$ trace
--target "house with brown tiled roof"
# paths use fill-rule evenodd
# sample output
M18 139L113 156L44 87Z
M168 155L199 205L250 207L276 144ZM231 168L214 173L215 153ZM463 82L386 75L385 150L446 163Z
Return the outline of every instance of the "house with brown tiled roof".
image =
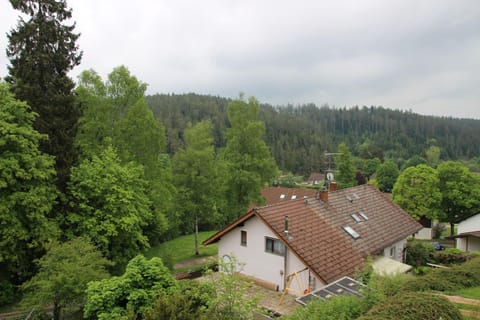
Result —
M307 180L307 184L312 185L320 185L320 183L322 183L325 178L325 174L316 172L312 172Z
M395 260L402 261L406 239L423 227L375 187L370 185L363 185L336 191L321 191L316 195L296 198L261 207L252 208L250 211L203 242L203 245L219 242L219 258L227 260L233 255L244 264L242 273L258 279L272 287L281 290L287 287L292 289L291 293L300 295L307 290L314 290L345 276L351 276L362 267L367 257L375 255L386 256Z
M266 204L270 205L291 200L301 199L309 197L313 197L318 191L314 189L300 188L291 188L276 186L278 187L263 187L261 191L262 196L264 199ZM259 207L259 205L251 204L249 207L248 211L256 207Z

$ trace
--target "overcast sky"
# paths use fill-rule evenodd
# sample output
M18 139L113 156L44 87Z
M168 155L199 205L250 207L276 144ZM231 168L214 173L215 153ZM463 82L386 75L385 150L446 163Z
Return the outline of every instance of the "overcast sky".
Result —
M179 0L171 1L149 0L71 0L67 3L73 10L73 19L77 24L76 31L81 33L79 44L84 53L82 63L70 74L75 78L83 70L92 68L104 77L116 66L125 65L140 80L149 84L148 93L186 93L191 92L237 98L239 92L255 96L262 102L274 104L300 104L313 102L318 105L328 104L335 107L373 105L427 114L480 119L480 0L442 0L338 1L315 0L309 1L255 0ZM15 26L19 13L13 10L8 0L0 0L0 77L5 75L8 62L4 52L7 45L6 33Z

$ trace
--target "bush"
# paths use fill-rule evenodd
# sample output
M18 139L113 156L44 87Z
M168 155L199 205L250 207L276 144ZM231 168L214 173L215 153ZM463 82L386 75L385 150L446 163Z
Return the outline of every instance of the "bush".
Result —
M431 258L430 258L434 251L435 251L433 246L431 243L422 241L412 240L407 243L406 256L406 263L415 267L425 266L429 262Z
M0 281L0 307L11 304L15 299L16 291L16 287L11 283L9 281L3 280L4 281Z
M143 318L146 320L175 320L208 319L208 310L209 302L214 293L213 287L201 282L188 280L179 281L179 289L169 294L163 294L157 299L149 310L145 313Z
M453 320L459 320L463 319L458 309L444 297L429 293L422 293L404 292L389 298L383 302L378 304L374 307L365 315L359 318L359 320L409 320L413 319L432 320L444 319Z
M448 268L432 269L423 276L421 276L408 280L405 284L404 289L408 291L425 291L429 290L444 291L453 291L464 288L467 288L480 285L480 256L471 259L465 263Z
M287 320L312 320L316 319L321 320L351 320L356 319L361 316L364 310L362 299L354 296L337 296L328 301L324 301L318 300L309 302L304 308L296 308L294 312L285 318Z
M431 256L432 262L435 263L445 265L460 264L465 262L469 260L475 256L473 253L467 252L454 248L447 248L442 251L438 251L434 252Z

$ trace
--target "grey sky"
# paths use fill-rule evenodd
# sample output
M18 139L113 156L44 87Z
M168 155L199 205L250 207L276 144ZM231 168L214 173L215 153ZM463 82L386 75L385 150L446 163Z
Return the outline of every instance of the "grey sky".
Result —
M79 45L84 52L82 64L71 73L73 77L83 70L92 68L105 77L115 66L124 65L141 80L149 84L148 93L179 93L192 92L234 97L240 92L255 96L262 102L274 104L298 104L311 102L339 107L357 105L379 105L395 109L409 109L421 114L480 118L480 0L428 0L352 1L212 0L183 0L169 1L147 0L130 1L118 0L69 0L80 35ZM0 0L0 76L5 75L8 61L5 56L6 32L16 25L18 12L14 11L7 0Z

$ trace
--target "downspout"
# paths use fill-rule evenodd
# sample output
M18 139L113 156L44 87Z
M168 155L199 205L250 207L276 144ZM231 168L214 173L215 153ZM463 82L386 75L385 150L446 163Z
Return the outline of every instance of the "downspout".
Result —
M288 276L287 269L287 260L288 248L285 244L284 257L284 280L284 285L283 290L285 290L287 286L287 280ZM285 217L284 228L284 232L287 240L288 242L288 215L286 215Z

